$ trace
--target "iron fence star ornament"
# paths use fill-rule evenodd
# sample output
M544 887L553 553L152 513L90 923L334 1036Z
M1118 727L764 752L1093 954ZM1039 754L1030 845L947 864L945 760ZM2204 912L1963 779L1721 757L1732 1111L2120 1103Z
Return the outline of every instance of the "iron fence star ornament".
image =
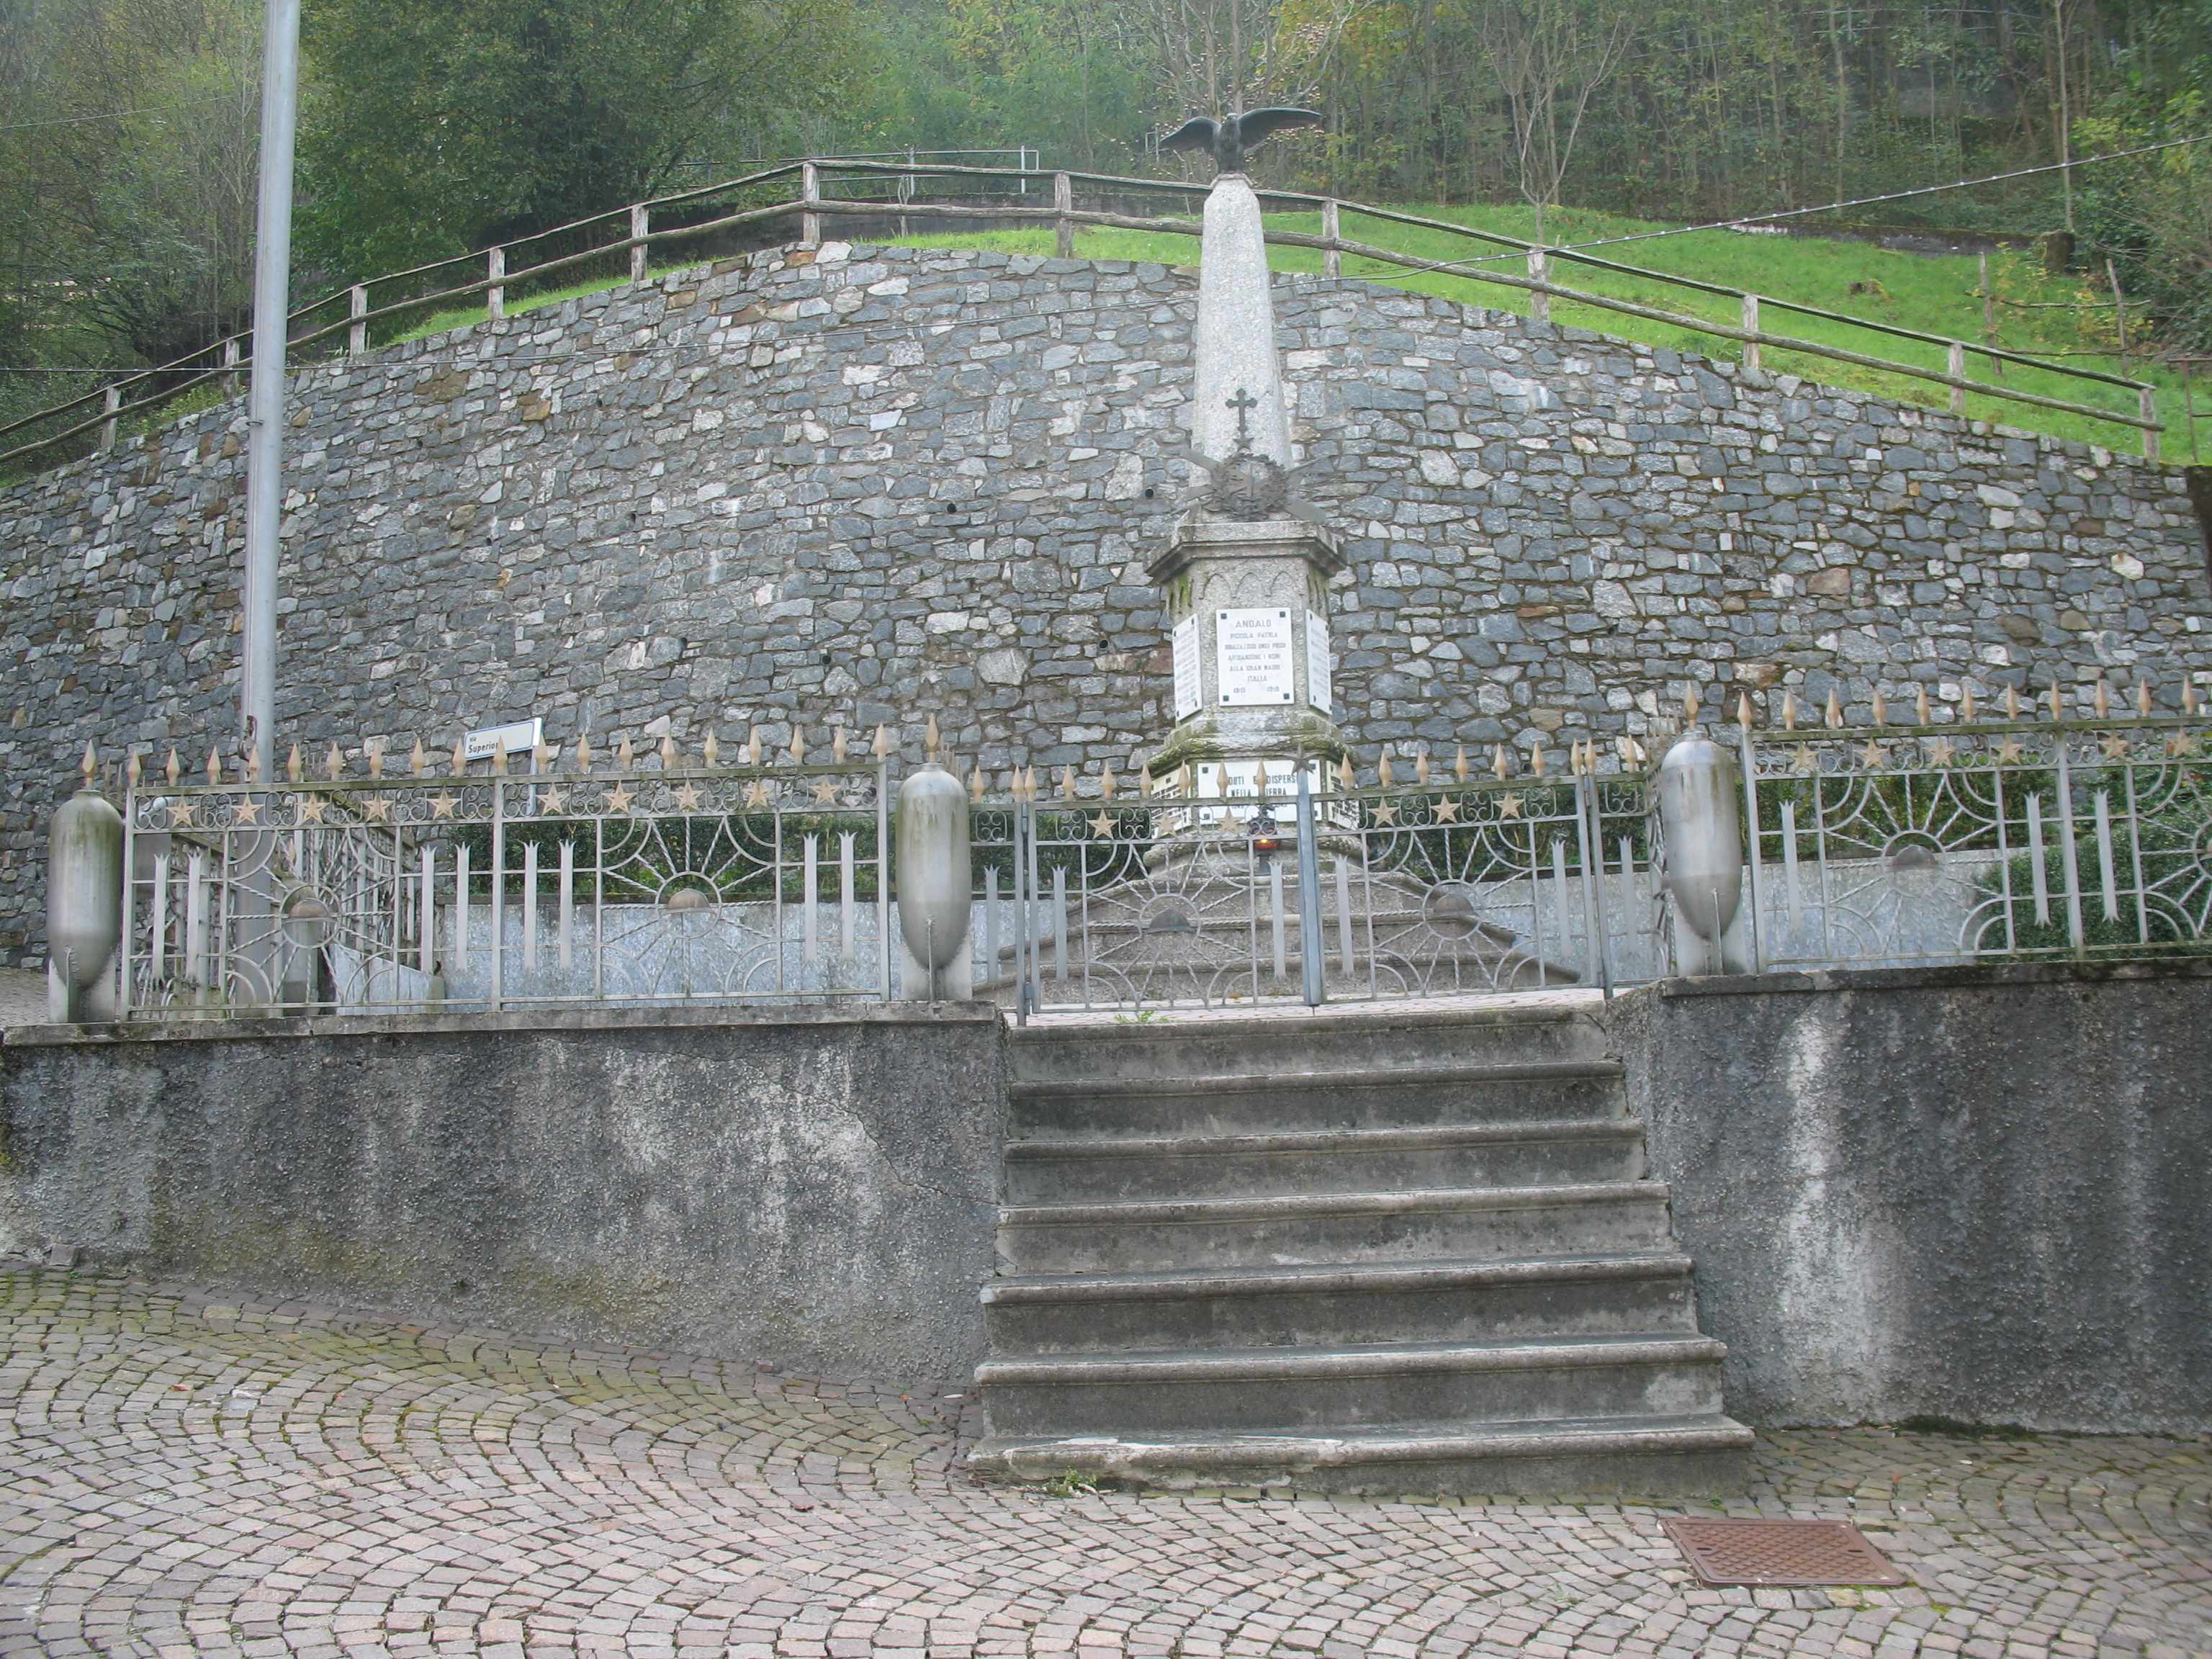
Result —
M1322 116L1316 111L1294 107L1270 107L1219 118L1195 117L1159 142L1161 149L1205 150L1212 155L1221 173L1243 172L1246 151L1279 131L1322 125Z

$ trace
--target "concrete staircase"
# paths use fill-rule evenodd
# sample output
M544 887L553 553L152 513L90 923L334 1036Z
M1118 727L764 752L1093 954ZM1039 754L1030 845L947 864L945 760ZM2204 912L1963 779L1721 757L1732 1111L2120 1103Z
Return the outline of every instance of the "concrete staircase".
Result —
M1644 1178L1643 1125L1626 1115L1620 1073L1596 1023L1568 1011L1332 1015L1310 1021L1206 1019L1017 1031L996 1278L984 1291L991 1355L975 1374L990 1426L969 1465L982 1478L1036 1480L1073 1470L1165 1486L1273 1486L1335 1492L1680 1494L1740 1489L1753 1436L1721 1413L1719 1344L1698 1334L1688 1261L1672 1242L1666 1188Z

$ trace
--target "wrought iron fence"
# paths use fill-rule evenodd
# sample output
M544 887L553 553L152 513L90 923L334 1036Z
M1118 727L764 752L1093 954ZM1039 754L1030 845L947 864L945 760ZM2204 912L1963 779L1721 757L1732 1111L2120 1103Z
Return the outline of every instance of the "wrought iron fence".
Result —
M446 775L324 779L134 781L125 803L125 908L118 1000L125 1018L884 998L900 995L887 746L876 761L805 764L684 767L665 744L661 764L511 775L455 769ZM1565 770L1500 748L1484 770L1414 757L1410 778L1316 763L1182 773L1139 793L1064 772L1054 796L1022 772L997 799L972 775L970 984L1022 1017L1059 1010L1246 1006L1635 985L1679 971L1659 795L1632 739L1616 771L1589 744L1575 746ZM1745 842L1739 966L1747 969L2134 957L2205 951L2212 934L2212 727L2185 695L2184 715L1977 720L1808 728L1722 730L1739 763Z
M120 995L124 1018L185 1018L333 1012L480 1012L568 1004L632 1005L884 997L890 993L886 770L883 763L829 764L332 780L135 786L125 811L126 890Z
M1066 775L1056 799L1028 784L976 809L972 983L1023 1017L1060 1010L1241 1006L1475 994L1572 985L1609 991L1676 973L1677 929L1656 793L1643 769L1601 772L1594 746L1579 747L1564 775L1499 750L1492 775L1470 776L1466 763L1397 783L1386 755L1370 784L1310 764L1301 778L1286 767L1200 794L1188 775L1148 799L1116 799L1109 774L1095 796ZM2177 718L2006 720L1735 732L1745 824L1741 969L1905 966L2203 953L2212 945L2212 726L2193 714Z
M1640 776L1601 775L1580 762L1566 775L1474 777L1462 756L1453 775L1431 778L1425 758L1408 786L1391 781L1388 758L1371 787L1308 762L1302 775L1287 764L1206 788L1190 775L1144 800L1076 799L1071 777L1055 802L1025 787L1009 803L984 805L975 819L975 899L974 987L1027 1015L1060 1008L1211 1007L1469 994L1548 986L1601 986L1654 976L1653 834Z
M1892 966L1996 960L2080 959L2203 952L2212 914L2212 770L2203 720L2147 718L2095 721L2021 720L1739 735L1747 812L1756 827L1747 882L1754 965L1762 969L1825 965Z

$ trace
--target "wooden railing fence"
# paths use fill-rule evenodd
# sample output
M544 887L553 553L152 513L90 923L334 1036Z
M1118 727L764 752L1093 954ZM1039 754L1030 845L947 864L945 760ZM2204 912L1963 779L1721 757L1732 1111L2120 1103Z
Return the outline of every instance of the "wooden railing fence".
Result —
M319 295L292 311L291 353L309 357L343 337L347 354L368 351L374 327L482 300L491 319L504 316L509 294L626 256L630 280L643 281L653 252L796 217L800 246L819 246L826 221L897 218L902 234L921 220L957 225L1051 224L1060 254L1071 257L1079 226L1198 236L1198 220L1076 206L1079 185L1104 198L1164 195L1195 204L1206 188L1200 184L1066 171L1042 173L954 165L825 159L781 164L729 181L639 203L486 250L386 274ZM1268 243L1321 251L1325 275L1338 276L1346 254L1407 271L1459 277L1528 293L1534 318L1547 320L1554 299L1738 343L1745 366L1757 370L1768 349L1832 361L1945 386L1951 412L1963 415L1967 394L2081 416L2138 432L2144 457L2158 460L2161 432L2154 386L2145 380L1863 318L1392 209L1294 191L1261 191L1273 211L1318 212L1320 234L1269 228ZM251 335L240 333L157 368L131 373L93 391L0 426L0 467L50 454L58 461L70 443L97 430L99 449L112 448L123 419L158 408L220 379L234 390L250 363ZM1559 264L1737 302L1734 325L1554 281ZM1942 369L1770 330L1765 319L1777 312L1945 349ZM1342 235L1345 214L1449 236L1492 252L1437 260ZM2081 387L2080 398L2053 397L1966 374L1968 356L2032 369ZM2131 393L2132 410L2082 401L2093 387ZM1028 205L1027 181L1050 177L1050 205ZM757 201L784 180L796 181L798 196ZM922 179L941 198L962 193L999 199L923 200ZM532 249L569 246L584 246L525 263ZM889 198L833 192L889 185ZM691 215L720 204L729 210L697 219ZM1494 268L1500 258L1519 264L1519 270Z

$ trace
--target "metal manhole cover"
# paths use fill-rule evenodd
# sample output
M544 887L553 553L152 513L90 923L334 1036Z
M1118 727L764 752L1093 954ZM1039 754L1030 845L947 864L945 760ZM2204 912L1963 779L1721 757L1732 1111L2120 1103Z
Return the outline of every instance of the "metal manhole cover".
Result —
M1855 1528L1844 1522L1821 1521L1700 1519L1668 1519L1662 1523L1703 1582L1717 1585L1783 1586L1899 1586L1908 1583Z

